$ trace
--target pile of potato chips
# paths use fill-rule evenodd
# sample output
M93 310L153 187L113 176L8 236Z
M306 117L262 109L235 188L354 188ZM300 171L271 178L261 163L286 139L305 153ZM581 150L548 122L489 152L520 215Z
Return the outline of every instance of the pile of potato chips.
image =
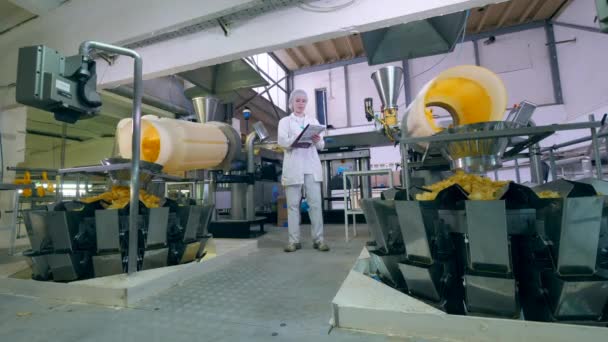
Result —
M439 192L455 184L460 185L463 189L469 193L469 200L492 200L496 199L496 192L510 182L506 181L494 181L488 178L472 174L468 174L460 170L455 172L455 174L446 179L431 185L424 187L432 192L426 192L416 195L416 200L425 201L434 200Z
M129 203L130 197L130 191L129 187L123 186L112 186L112 190L93 197L84 198L79 201L86 203L92 203L98 201L102 201L108 204L107 209L122 209ZM147 208L156 208L160 206L160 198L151 194L149 194L144 190L140 188L139 199Z
M500 189L501 189L510 182L508 181L494 181L486 177L472 174L468 174L460 170L457 170L454 175L446 179L428 186L424 187L431 192L424 192L416 195L416 200L421 201L430 201L435 199L439 192L455 184L460 185L469 195L469 200L496 200ZM541 198L560 198L560 196L557 192L551 191L543 191L536 194Z

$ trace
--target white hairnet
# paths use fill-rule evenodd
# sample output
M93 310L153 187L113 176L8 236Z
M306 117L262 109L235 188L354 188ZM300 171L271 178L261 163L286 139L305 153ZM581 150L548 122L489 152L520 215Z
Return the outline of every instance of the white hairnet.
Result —
M296 97L302 97L306 99L308 102L308 97L306 92L304 90L300 89L295 89L297 90L292 91L289 97L289 109L292 110L293 110L293 105L295 101Z

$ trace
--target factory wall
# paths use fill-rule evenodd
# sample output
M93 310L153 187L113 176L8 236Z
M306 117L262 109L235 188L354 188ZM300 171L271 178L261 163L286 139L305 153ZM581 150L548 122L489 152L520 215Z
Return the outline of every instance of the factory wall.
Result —
M508 91L508 105L511 106L525 99L540 105L533 117L537 125L588 121L589 114L594 114L598 121L608 110L608 70L603 62L608 54L608 35L560 26L556 24L554 28L555 38L558 42L575 38L577 42L569 42L556 45L564 104L555 103L549 53L545 28L541 27L496 36L496 41L491 44L484 44L485 39L478 40L479 64L497 73L502 79ZM327 88L332 95L328 107L328 122L335 127L329 134L341 134L374 130L364 118L363 101L364 97L373 97L376 109L380 106L379 98L370 77L371 73L382 66L369 66L365 62L320 71L296 75L294 85L310 93L319 88ZM471 40L458 45L450 54L408 60L411 92L414 97L426 83L440 72L450 67L463 64L475 64L474 44ZM593 21L596 13L593 0L579 0L573 2L555 21L590 27L598 27ZM389 167L399 162L399 150L392 147L371 148L371 164L376 167ZM559 132L541 142L541 146L550 146L557 143L589 135L587 130ZM514 178L514 170L500 171L500 177ZM400 116L405 106L405 94L399 94ZM314 114L315 103L312 97L308 109ZM529 176L527 171L522 171L522 181ZM401 62L391 64L402 66Z
M594 22L596 14L595 0L578 0L572 2L555 20L554 30L556 42L562 42L556 45L561 83L564 101L563 105L540 108L534 116L537 124L584 122L588 120L588 115L594 115L596 120L601 120L602 116L608 112L608 70L605 66L605 61L608 54L608 35L576 28L560 26L561 23L578 25L584 27L597 29L597 23ZM542 147L590 135L589 131L585 130L559 132L541 142ZM515 179L515 171L510 168L499 171L499 179ZM524 167L520 173L523 182L530 180L529 169ZM587 141L569 148L574 148L589 145ZM577 41L565 42L573 39Z
M551 77L545 31L543 27L498 36L495 43L486 46L482 41L478 41L480 65L496 72L503 80L509 94L508 105L515 104L525 99L540 104L550 104L555 102L551 85ZM363 106L364 97L373 97L375 107L378 111L381 103L374 85L370 77L371 73L385 65L370 66L365 62L330 69L296 75L294 81L295 87L303 89L309 93L309 114L314 115L316 106L313 94L315 89L326 88L328 92L328 123L337 129L330 131L330 135L374 130L372 126L365 120ZM464 64L475 64L474 42L468 41L457 45L452 53L408 60L409 85L413 96L429 81L442 71L451 67ZM399 152L397 148L389 147L371 149L371 164L380 168L399 162ZM401 89L398 102L400 106L399 115L402 116L406 105L405 90ZM544 109L548 117L553 117L553 112L560 113L561 108L550 110ZM389 63L401 67L403 62Z
M606 65L606 56L608 56L608 34L586 31L578 29L560 26L556 23L555 28L556 41L576 39L576 41L556 45L560 67L560 73L568 118L572 119L594 113L600 116L608 111L608 69ZM596 13L594 0L578 0L572 2L556 20L557 23L574 24L597 29L597 23L594 22Z
M65 167L71 167L96 164L103 159L113 155L115 140L114 138L98 138L82 142L69 142L66 146L65 163ZM56 142L53 149L42 152L30 152L26 161L18 166L29 168L60 168L61 143L61 139L54 139Z
M25 148L25 137L26 111L26 107L18 107L0 111L0 143L2 150L0 167L2 168L2 177L1 182L12 183L14 176L14 172L10 172L6 171L6 166L16 165L24 160ZM9 222L9 215L4 214L4 210L8 210L8 208L12 208L12 202L13 191L0 191L0 207L2 211L0 219L0 226L6 226Z
M327 103L328 119L327 124L338 128L347 127L348 119L348 114L347 109L344 70L342 67L339 67L314 73L310 73L294 76L294 89L302 89L306 91L309 99L307 109L307 115L315 116L316 103L314 94L316 89L326 89L327 93Z

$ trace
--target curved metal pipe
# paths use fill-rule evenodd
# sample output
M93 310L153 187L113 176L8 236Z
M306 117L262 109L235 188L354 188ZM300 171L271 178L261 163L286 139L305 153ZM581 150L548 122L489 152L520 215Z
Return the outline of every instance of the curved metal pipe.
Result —
M541 156L542 156L540 147L538 143L537 143L529 147L530 157L530 162L531 182L538 184L543 184L542 161ZM529 120L529 126L536 127L534 120Z
M91 59L90 53L94 50L100 50L130 57L134 59L133 103L132 114L132 157L131 170L130 193L129 228L128 267L128 275L137 271L137 260L138 232L137 225L139 210L139 187L140 157L141 147L140 143L141 137L141 110L143 91L143 62L141 57L136 51L113 45L92 41L84 41L79 48L79 52L85 60Z
M246 140L246 144L247 164L247 173L251 173L255 172L254 157L254 145L257 139L257 134L254 132L247 134Z
M258 136L255 132L252 132L247 135L245 146L247 158L247 173L251 175L255 174L254 148L254 145L257 140ZM251 220L255 219L255 209L254 188L254 184L248 184L246 192L246 219Z

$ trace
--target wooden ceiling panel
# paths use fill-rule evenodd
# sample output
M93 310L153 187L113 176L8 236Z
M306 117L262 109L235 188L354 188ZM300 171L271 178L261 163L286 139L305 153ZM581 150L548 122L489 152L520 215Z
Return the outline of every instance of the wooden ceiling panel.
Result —
M298 69L300 66L299 61L296 60L294 56L287 51L289 49L285 49L283 50L278 50L274 52L276 56L288 69L293 70Z
M504 2L471 9L467 24L467 34L473 34L530 22L550 19L569 4L572 0L511 0ZM360 57L366 55L359 35L351 35L288 49L276 51L277 56L289 69L294 70L304 67Z
M561 0L544 0L541 6L537 10L532 20L540 20L552 17L561 7L565 1Z

